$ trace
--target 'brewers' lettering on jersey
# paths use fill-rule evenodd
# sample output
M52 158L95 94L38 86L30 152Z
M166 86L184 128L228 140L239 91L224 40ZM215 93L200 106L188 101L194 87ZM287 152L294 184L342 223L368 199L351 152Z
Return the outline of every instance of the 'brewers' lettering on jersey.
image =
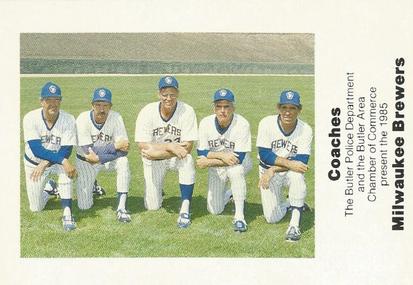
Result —
M258 129L257 147L270 148L278 156L285 158L290 158L294 157L298 154L305 154L310 155L311 150L312 130L308 124L297 118L297 123L293 131L288 134L284 133L279 123L278 115L272 115L264 118L260 121Z
M41 143L44 144L48 143L50 144L61 145L61 137L59 136L53 135L55 134L42 133L41 136Z
M235 148L235 142L229 141L228 139L224 138L217 138L219 139L209 140L208 141L208 145L210 148L211 149L219 149L223 148L232 150L233 152Z
M76 120L78 139L78 146L77 153L83 156L84 154L81 146L91 145L99 147L107 145L115 142L120 139L126 139L128 138L122 117L119 113L112 110L110 110L106 120L103 125L97 125L93 118L93 111L86 111L81 113Z
M276 154L278 150L283 148L284 149L291 155L293 155L297 154L297 145L294 145L291 141L283 139L280 139L272 141L271 146L271 148Z
M76 145L76 135L75 120L73 116L62 110L59 111L59 115L55 123L51 129L46 124L42 115L42 108L31 111L26 114L23 120L25 147L25 153L28 158L37 163L41 160L34 156L28 144L28 141L39 139L43 147L48 150L55 152L59 151L61 146L68 145Z
M93 143L94 143L99 140L105 142L110 142L108 143L112 142L112 136L102 133L104 132L100 132L97 134L91 134L91 138Z
M176 143L187 141L197 141L197 125L195 113L192 107L180 101L177 101L176 109L171 117L167 120L165 120L161 117L159 109L159 102L150 103L141 110L136 120L135 139L136 142L165 143L175 142Z
M229 127L224 133L220 134L217 129L215 121L216 115L214 114L202 119L199 126L199 143L198 150L207 150L215 152L227 151L238 152L251 152L251 138L249 124L247 120L238 114L233 114L233 119Z
M170 124L165 125L167 126L160 127L153 129L152 134L154 137L159 136L163 136L166 134L170 134L179 137L181 136L181 129L179 129L176 127Z

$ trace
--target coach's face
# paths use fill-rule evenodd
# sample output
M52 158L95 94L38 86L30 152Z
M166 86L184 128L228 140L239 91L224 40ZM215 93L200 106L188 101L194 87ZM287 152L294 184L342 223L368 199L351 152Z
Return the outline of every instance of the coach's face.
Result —
M280 115L282 126L288 128L294 127L297 120L297 118L301 110L302 109L297 106L292 104L286 104L280 105L279 103L278 108L278 110Z
M161 103L161 107L164 109L170 110L174 109L177 103L177 98L179 94L179 91L176 89L172 87L166 87L168 88L163 88L159 90L159 96Z
M96 101L92 103L92 105L94 116L96 123L100 124L105 122L107 118L112 105L110 102L98 101Z
M48 117L56 117L60 109L61 98L59 97L49 97L41 100L41 105L43 109L43 114Z
M234 106L232 102L225 100L219 100L214 103L214 111L221 127L225 127L228 126L231 121L234 111Z

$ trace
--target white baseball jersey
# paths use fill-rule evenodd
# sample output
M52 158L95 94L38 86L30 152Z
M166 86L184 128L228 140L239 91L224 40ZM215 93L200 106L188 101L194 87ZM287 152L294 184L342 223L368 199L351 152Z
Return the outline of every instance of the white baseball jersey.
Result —
M238 114L234 114L231 123L222 135L218 130L215 113L201 120L199 127L199 139L198 150L207 150L215 152L251 152L251 136L249 123L245 118ZM226 204L225 193L226 182L229 180L231 184L231 189L237 213L237 205L242 205L246 198L246 185L245 176L248 171L245 166L250 164L250 159L247 153L242 164L232 166L216 167L210 167L208 170L208 185L207 208L210 213L215 214L221 214ZM235 220L244 219L243 214L243 210L240 210Z
M29 112L23 117L23 123L25 146L25 156L24 160L26 181L26 187L31 211L41 211L45 206L49 198L47 194L42 191L47 177L51 174L58 174L58 186L60 195L62 199L70 199L72 196L72 180L66 174L61 164L55 164L47 168L38 181L32 181L31 176L37 164L42 160L34 156L28 144L28 141L40 139L43 147L48 150L58 152L61 146L67 146L76 145L76 133L75 120L73 116L61 110L55 123L51 128L48 127L43 116L42 107Z
M136 142L158 143L177 143L187 141L196 141L198 136L196 115L192 107L178 100L176 108L170 119L166 121L161 117L160 110L160 102L151 103L145 106L140 112L136 120L135 139ZM165 175L168 170L178 171L179 184L190 185L195 183L195 170L192 156L189 154L183 159L178 159L175 157L163 160L149 160L142 157L145 182L144 203L146 209L155 210L161 207L163 199L162 192Z
M77 181L77 189L78 207L83 210L93 207L93 185L97 176L100 171L117 171L117 179L116 186L117 192L127 193L129 189L130 175L128 160L126 156L101 164L91 164L79 158L76 161L76 167L79 173ZM93 118L93 110L81 112L76 121L78 137L78 143L77 154L84 157L82 146L93 144L93 146L100 147L113 143L120 139L128 139L127 134L123 120L120 114L114 111L110 110L105 123L98 126Z
M259 123L257 140L256 145L258 147L269 148L278 156L285 158L290 158L294 157L298 154L305 154L310 155L311 151L312 131L311 127L306 123L299 119L298 118L296 126L292 132L288 134L284 133L280 125L279 119L279 115L272 115L264 118Z
M177 101L177 105L174 113L170 119L166 121L161 117L160 110L160 102L154 102L147 105L141 110L136 120L135 139L136 142L163 143L168 143L172 142L177 143L187 141L196 141L198 137L197 126L197 121L195 113L192 107L181 101Z
M100 126L96 124L93 118L93 110L83 112L79 115L76 121L78 138L78 144L77 153L83 157L84 153L81 147L82 146L93 144L93 146L101 147L115 142L120 139L128 139L127 134L123 120L120 114L114 111L110 110L107 118L104 124Z
M43 116L42 107L29 112L23 117L23 123L25 146L25 153L28 158L35 163L39 163L42 160L34 156L28 144L28 141L40 139L43 147L48 150L58 152L61 146L67 146L76 145L76 130L74 117L62 110L59 111L58 117L54 125L50 129L47 125Z
M275 174L270 181L269 189L261 189L261 198L265 219L270 223L274 223L279 221L285 216L288 206L303 207L306 194L306 186L304 174L292 171L286 171ZM284 133L280 125L279 115L272 115L266 117L260 121L258 129L258 134L256 143L257 147L262 147L271 149L276 155L285 158L292 158L299 154L303 154L310 155L311 151L312 131L311 127L306 123L299 119L293 131L288 134ZM289 186L289 201L285 201L281 191L283 186ZM260 178L269 166L260 160L259 172Z
M233 119L227 130L222 135L218 132L215 121L216 115L214 114L202 119L199 126L199 139L198 150L207 150L215 152L231 151L234 152L251 152L251 140L250 127L248 121L242 116L237 114L233 114Z

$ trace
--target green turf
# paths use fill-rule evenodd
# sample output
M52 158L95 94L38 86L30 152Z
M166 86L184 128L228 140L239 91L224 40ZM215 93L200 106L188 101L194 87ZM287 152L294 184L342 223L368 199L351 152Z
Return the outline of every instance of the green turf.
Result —
M207 170L197 170L196 182L192 208L192 226L184 230L176 228L176 221L180 204L177 176L172 172L167 175L163 208L157 211L145 211L143 204L143 182L142 163L135 144L133 142L128 156L132 175L128 205L132 215L132 222L128 224L121 224L116 221L114 210L116 203L115 174L101 173L98 178L99 182L107 191L107 195L96 200L93 208L86 211L80 211L74 202L74 214L77 219L77 230L67 233L63 232L60 220L61 213L60 201L56 199L50 200L44 211L37 213L30 212L25 188L24 169L21 165L21 257L314 257L314 154L310 162L310 171L306 174L307 186L307 203L313 208L312 212L304 212L302 219L302 239L297 243L288 243L284 241L284 234L290 218L289 213L280 223L268 225L263 217L259 191L257 187L258 179L257 162L254 158L254 167L247 177L248 192L245 212L249 230L242 234L235 234L232 229L233 204L228 205L223 214L219 216L210 215L206 209L206 194ZM314 128L314 77L282 77L260 76L243 77L178 76L181 88L180 100L189 103L196 110L198 121L212 112L211 98L214 91L222 86L232 89L236 96L236 112L243 115L250 123L252 135L252 157L256 158L256 150L255 146L258 123L260 119L275 112L275 105L281 90L291 88L298 90L302 95L303 111L301 117ZM134 140L135 121L139 111L144 105L157 99L157 77L61 77L57 78L21 78L21 118L30 110L40 107L38 98L41 86L50 79L61 86L63 94L62 109L76 116L81 112L90 108L90 98L95 87L105 86L111 89L113 94L113 110L120 112L124 118L130 141ZM21 137L21 153L24 149L23 137Z

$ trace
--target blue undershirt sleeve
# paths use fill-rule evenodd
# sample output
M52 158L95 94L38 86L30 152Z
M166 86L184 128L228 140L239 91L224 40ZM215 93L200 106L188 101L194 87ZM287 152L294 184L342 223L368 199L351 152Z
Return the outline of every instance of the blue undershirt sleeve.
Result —
M70 157L73 147L74 146L61 146L61 147L58 153L62 153L64 157L64 158L68 159Z
M103 146L99 147L96 146L92 147L93 151L98 155L107 154L115 154L116 152L116 151L115 147L113 143Z
M306 154L296 154L296 156L291 158L291 160L294 160L303 162L304 164L308 164L309 158L310 156Z
M268 165L275 165L276 155L277 154L273 153L271 149L269 148L258 147L259 156L261 161Z
M238 156L239 164L243 164L242 163L246 155L246 152L235 152Z
M33 154L38 158L49 161L50 162L56 164L61 164L65 157L65 153L63 151L61 152L54 152L50 150L45 149L42 145L40 139L36 140L32 140L28 141L29 146Z
M126 156L129 153L127 152L121 151L117 151L113 154L114 153L104 153L99 155L99 160L101 164L103 164L107 162L112 161L120 157Z
M82 146L82 150L87 154L89 153L89 147L91 147L94 152L99 156L99 160L101 164L114 160L120 157L126 156L129 152L119 151L121 150L116 150L114 144L112 144L114 143L103 146L97 147L98 146L88 145Z
M198 150L197 148L197 155L199 156L203 156L207 157L209 152L209 150Z

